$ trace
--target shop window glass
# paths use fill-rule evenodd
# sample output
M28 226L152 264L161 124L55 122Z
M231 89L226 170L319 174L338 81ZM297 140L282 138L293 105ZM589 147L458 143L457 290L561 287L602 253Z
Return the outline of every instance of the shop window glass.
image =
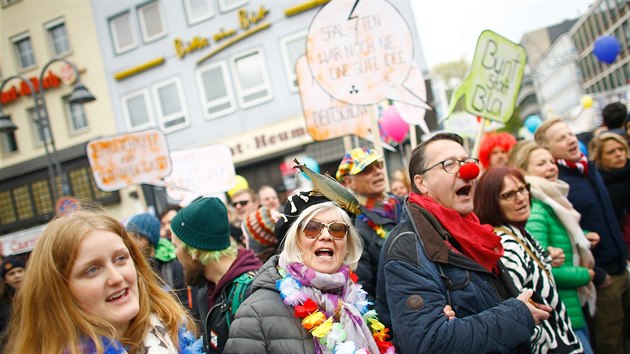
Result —
M184 0L184 5L186 13L188 23L192 25L196 24L211 18L215 15L214 1L208 0Z
M132 18L130 12L126 12L109 19L109 25L112 39L115 53L120 54L137 47L137 42L135 33L133 29Z
M138 15L143 38L144 42L150 42L160 38L167 34L166 26L166 22L161 9L159 1L154 1L138 7Z
M202 94L202 101L205 117L211 119L226 115L234 111L236 106L235 97L232 86L226 63L222 61L209 64L204 66L197 71L197 82L199 90Z
M28 185L12 188L13 197L15 201L16 209L19 220L23 220L31 218L34 216L33 203L32 205L31 195Z
M32 183L31 187L37 215L44 215L50 213L54 211L53 203L51 197L51 192L48 181L44 179Z
M289 89L293 92L298 92L298 87L297 78L295 70L297 59L305 54L305 44L307 32L304 30L286 37L281 40L281 46L286 74L287 74Z
M122 99L124 115L126 120L127 126L130 130L135 130L148 128L153 125L153 121L151 112L149 109L150 104L148 92L146 90L142 90L125 96Z
M185 104L184 96L180 80L176 78L173 78L158 84L153 87L154 99L156 103L159 120L165 132L171 132L183 128L188 125L188 121L187 110Z
M0 209L0 224L4 225L16 222L17 218L15 213L15 209L13 207L13 203L10 191L2 191L0 194L0 205L3 205Z
M253 106L266 102L272 99L272 91L263 54L261 49L255 49L233 56L231 62L237 95L240 104L244 109Z

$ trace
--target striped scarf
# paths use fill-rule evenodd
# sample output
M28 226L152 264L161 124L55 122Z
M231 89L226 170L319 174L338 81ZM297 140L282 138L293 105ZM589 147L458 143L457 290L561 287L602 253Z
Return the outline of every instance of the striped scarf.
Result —
M576 162L568 161L564 159L557 159L556 162L559 166L563 166L570 169L576 169L583 175L587 175L588 173L588 161L587 157L583 154L581 154L580 159Z

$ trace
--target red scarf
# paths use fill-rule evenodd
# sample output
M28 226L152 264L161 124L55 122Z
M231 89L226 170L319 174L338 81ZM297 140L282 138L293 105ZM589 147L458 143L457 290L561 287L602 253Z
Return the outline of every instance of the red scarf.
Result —
M588 161L587 157L583 154L581 154L580 159L576 162L569 161L564 159L558 159L557 158L556 163L561 166L564 166L570 169L576 169L583 175L587 175L588 173Z
M472 211L464 216L454 210L443 206L427 196L420 195L412 192L408 195L411 202L421 206L434 216L440 223L453 237L461 247L461 252L475 261L491 272L504 252L501 242L501 238L493 233L493 227L488 224L480 224L478 217Z

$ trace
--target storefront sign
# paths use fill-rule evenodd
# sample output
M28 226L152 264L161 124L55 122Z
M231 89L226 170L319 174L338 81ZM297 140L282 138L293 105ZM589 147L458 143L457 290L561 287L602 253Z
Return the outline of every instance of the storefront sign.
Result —
M189 53L202 49L210 45L208 39L204 37L194 36L189 42L185 42L180 38L175 38L174 43L176 54L180 59L185 57Z
M31 90L27 83L20 81L19 88L15 86L11 86L8 90L2 92L0 98L0 103L5 104L13 102L20 98L22 96L31 96L32 94ZM52 88L56 88L60 86L62 82L60 78L51 71L48 71L47 75L43 79L41 85L37 77L33 77L29 79L36 91L39 92L41 86L45 90Z
M232 153L234 163L236 164L272 154L307 144L313 142L311 136L307 133L304 118L300 116L295 118L278 122L262 128L247 132L237 136L232 136L222 140L219 143L229 146Z
M3 257L29 252L32 250L44 229L45 229L47 225L41 225L28 229L19 231L0 237L0 251Z
M116 191L134 185L143 183L152 184L162 184L161 179L169 175L171 171L171 164L165 136L158 130L152 129L146 131L115 136L107 138L92 140L87 145L87 154L97 187L104 191Z

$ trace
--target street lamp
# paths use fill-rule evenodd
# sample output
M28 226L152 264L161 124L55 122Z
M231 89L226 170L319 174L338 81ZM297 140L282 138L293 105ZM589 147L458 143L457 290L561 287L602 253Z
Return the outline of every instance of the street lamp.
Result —
M85 86L80 83L80 74L76 66L69 61L63 58L57 58L49 61L43 68L39 77L39 91L33 85L30 80L19 74L14 75L4 80L0 86L0 93L2 92L6 84L14 79L18 79L26 83L30 90L34 99L36 116L36 123L43 139L50 185L54 204L57 199L56 176L60 178L62 195L69 195L71 191L67 175L62 171L51 127L44 95L43 81L46 71L51 64L58 62L63 62L71 66L76 77L76 83L68 100L70 104L81 104L94 101L95 97L89 92ZM0 102L0 133L10 133L14 131L18 128L11 120L10 115L4 113ZM46 132L47 127L50 139L47 139ZM51 146L51 152L48 146L49 142Z

